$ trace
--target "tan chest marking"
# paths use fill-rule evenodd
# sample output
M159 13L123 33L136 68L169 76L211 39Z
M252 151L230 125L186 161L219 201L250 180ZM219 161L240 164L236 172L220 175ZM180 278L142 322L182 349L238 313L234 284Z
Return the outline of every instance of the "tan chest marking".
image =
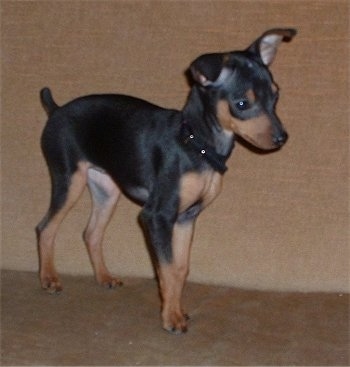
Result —
M194 204L200 201L202 202L202 207L204 208L216 198L220 192L222 188L222 175L216 172L210 171L203 171L205 172L197 173L191 172L184 175L181 180L180 185L180 198L179 213L183 212Z

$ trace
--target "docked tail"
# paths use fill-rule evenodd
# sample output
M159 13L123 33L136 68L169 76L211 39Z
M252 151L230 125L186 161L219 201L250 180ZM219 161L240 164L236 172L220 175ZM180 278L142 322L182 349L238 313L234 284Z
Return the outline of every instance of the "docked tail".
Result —
M42 104L49 116L59 107L55 102L52 96L51 92L49 88L45 87L40 92L40 96Z

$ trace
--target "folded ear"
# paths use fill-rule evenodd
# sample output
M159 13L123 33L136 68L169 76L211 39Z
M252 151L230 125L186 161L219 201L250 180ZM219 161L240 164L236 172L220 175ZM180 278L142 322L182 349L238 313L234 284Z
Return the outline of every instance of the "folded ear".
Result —
M295 29L272 29L266 32L253 43L247 50L259 56L264 65L270 65L273 61L277 52L277 50L281 42L290 42L297 32Z
M229 54L219 53L212 53L200 56L195 60L191 63L190 69L194 80L203 86L218 86L222 84L225 80L232 72L232 70L224 66L229 58Z

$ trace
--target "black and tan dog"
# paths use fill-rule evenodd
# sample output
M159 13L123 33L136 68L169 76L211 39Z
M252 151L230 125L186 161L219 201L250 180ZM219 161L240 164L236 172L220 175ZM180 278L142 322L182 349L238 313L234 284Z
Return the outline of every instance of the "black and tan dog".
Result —
M140 216L157 261L157 271L162 299L162 316L163 326L166 330L177 333L187 331L187 317L181 306L181 295L189 267L190 249L195 220L199 214L220 193L226 161L232 152L235 133L258 148L268 150L280 148L288 138L274 110L278 97L278 89L268 69L274 58L278 47L282 41L290 41L297 32L292 29L273 29L265 33L246 50L202 55L191 64L190 68L194 81L187 102L182 111L164 109L137 98L121 95L92 95L79 98L60 107L54 101L48 88L41 91L42 102L48 112L49 118L42 136L42 149L48 165L52 181L52 195L49 210L37 227L38 243L40 258L40 275L42 287L52 293L60 292L62 287L54 266L54 241L60 224L68 212L78 200L87 185L90 191L93 205L91 215L84 233L84 237L98 283L111 288L122 284L119 280L110 275L105 265L102 250L102 243L104 232L114 210L121 192L143 206Z

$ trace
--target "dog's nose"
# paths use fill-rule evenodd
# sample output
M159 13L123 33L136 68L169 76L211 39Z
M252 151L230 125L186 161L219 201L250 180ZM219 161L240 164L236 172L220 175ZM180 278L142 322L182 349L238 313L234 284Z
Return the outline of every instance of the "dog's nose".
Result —
M277 146L281 146L286 143L286 142L288 138L288 134L284 131L283 131L277 135L276 134L273 138L273 143Z

